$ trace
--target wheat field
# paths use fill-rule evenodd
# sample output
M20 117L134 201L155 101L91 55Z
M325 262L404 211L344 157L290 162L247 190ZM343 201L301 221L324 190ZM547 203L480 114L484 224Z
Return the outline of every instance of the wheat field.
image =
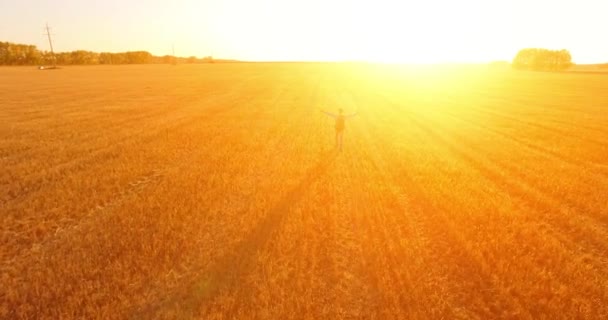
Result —
M0 319L580 319L608 319L608 89L608 78L605 74L531 73L474 66L421 67L364 64L282 63L163 66L67 67L61 70L39 71L32 68L0 68ZM339 108L359 114L347 121L342 153L335 149L333 121L318 109L334 112Z

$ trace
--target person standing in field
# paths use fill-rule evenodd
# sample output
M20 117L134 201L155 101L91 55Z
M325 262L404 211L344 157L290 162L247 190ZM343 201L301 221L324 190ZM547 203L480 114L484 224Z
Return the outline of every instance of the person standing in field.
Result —
M357 112L348 115L344 115L342 108L338 109L338 114L334 114L323 110L321 112L335 119L335 130L336 134L335 136L336 148L341 151L343 142L343 137L345 126L346 119L353 117L358 114Z

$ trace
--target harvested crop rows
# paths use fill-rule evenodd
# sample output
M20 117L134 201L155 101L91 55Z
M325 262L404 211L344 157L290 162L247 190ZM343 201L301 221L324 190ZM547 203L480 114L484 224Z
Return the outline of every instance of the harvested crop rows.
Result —
M608 89L608 78L602 74L531 73L473 67L408 67L354 64L277 64L75 67L43 72L27 68L0 68L0 318L56 318L345 319L469 319L608 318ZM318 110L359 112L347 121L343 153L334 149L333 120Z

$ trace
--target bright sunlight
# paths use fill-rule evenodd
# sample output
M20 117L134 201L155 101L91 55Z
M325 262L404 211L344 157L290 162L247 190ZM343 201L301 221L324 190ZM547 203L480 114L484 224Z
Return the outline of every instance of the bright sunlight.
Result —
M580 0L575 5L546 0L531 1L519 0L466 0L458 1L436 0L421 1L365 0L306 1L294 0L233 0L129 1L109 0L102 2L60 0L54 1L0 2L0 12L8 13L0 23L0 39L11 42L30 43L45 48L49 45L41 34L42 25L48 21L53 28L56 50L61 51L82 50L115 52L137 50L146 50L156 55L176 54L182 56L211 56L250 61L330 61L361 60L381 62L430 63L443 62L486 62L498 60L511 60L518 50L526 47L569 48L577 63L600 63L608 53L608 42L585 40L605 38L606 20L602 13L608 12L608 5L603 0Z

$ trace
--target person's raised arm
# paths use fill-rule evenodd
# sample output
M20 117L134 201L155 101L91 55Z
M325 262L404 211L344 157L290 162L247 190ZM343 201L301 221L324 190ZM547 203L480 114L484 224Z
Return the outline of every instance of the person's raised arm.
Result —
M359 113L357 112L347 115L345 115L345 118L351 118L357 115Z
M320 110L321 112L331 117L335 118L338 116L336 115L323 110Z

